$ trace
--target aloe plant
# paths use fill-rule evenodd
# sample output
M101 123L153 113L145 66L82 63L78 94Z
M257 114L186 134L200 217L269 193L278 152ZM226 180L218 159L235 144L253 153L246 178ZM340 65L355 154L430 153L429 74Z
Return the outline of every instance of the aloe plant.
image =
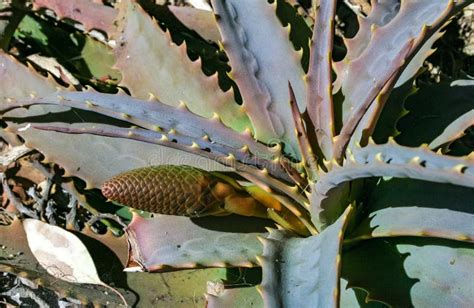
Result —
M315 307L384 305L399 306L469 306L473 305L474 225L474 158L472 152L473 101L474 84L469 80L427 85L417 82L417 74L452 17L473 1L372 1L369 14L357 18L359 29L354 37L342 40L347 54L339 62L333 59L334 44L337 1L322 1L314 7L314 25L284 1L212 0L213 13L186 8L169 9L144 1L122 0L114 7L87 1L68 1L37 0L28 16L36 23L55 23L38 8L52 9L59 19L68 18L88 30L101 30L100 42L82 33L75 39L96 47L96 57L81 56L83 62L65 67L78 75L79 84L64 86L72 81L60 76L61 82L43 76L5 53L0 54L2 111L8 132L21 136L26 146L42 152L46 162L53 162L65 169L65 176L75 176L87 182L87 189L101 188L106 198L137 210L125 228L129 249L126 270L151 272L214 267L261 267L261 281L245 288L208 288L207 304L213 307L256 304L271 307ZM48 54L48 37L25 32L21 22L15 35L19 42L34 42ZM82 66L92 67L87 76L79 73ZM154 217L144 216L142 210L155 213Z

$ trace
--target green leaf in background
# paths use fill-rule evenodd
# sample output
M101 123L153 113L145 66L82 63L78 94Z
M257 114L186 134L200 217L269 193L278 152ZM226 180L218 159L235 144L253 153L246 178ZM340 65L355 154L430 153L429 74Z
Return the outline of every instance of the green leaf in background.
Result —
M119 72L111 68L116 61L110 47L64 24L63 27L56 27L39 18L27 15L20 24L14 36L18 40L24 43L25 53L31 53L30 49L38 51L44 56L54 58L77 78L82 82L93 84L117 84L121 78ZM30 48L26 47L31 44Z

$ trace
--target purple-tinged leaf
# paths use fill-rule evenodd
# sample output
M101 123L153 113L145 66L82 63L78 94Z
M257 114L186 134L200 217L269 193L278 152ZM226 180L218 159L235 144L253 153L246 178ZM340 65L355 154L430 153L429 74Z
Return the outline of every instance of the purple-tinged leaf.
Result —
M416 53L412 54L412 57L408 64L404 68L402 73L398 78L395 84L395 87L399 87L413 78L420 69L427 57L428 57L436 50L431 48L435 42L445 33L439 30L434 32L431 36L429 35L426 37L430 37L423 43L416 47L420 49ZM350 142L349 147L353 148L356 143L366 144L367 138L371 136L376 125L380 114L384 106L387 99L387 96L382 95L377 97L375 102L369 108L354 132ZM458 1L458 7L454 7L454 10L460 9L461 5ZM390 81L386 86L388 88L393 86ZM382 92L388 93L388 90L382 90ZM450 20L443 25L445 26Z
M224 92L219 88L217 74L208 77L203 74L201 67L201 60L191 61L187 56L187 50L185 44L177 46L173 43L168 32L163 32L153 20L136 4L129 0L120 2L119 9L120 13L117 20L118 28L114 38L117 42L115 53L117 57L116 67L122 72L123 78L121 84L129 89L132 96L146 100L153 93L162 103L177 107L183 102L192 112L206 118L211 118L217 115L225 125L240 132L248 129L252 130L251 124L243 108L235 102L233 91Z
M245 222L239 217L212 217L193 220L186 217L163 215L157 215L153 218L146 219L134 214L133 219L126 230L129 242L130 251L128 265L128 270L162 271L171 268L222 267L232 266L249 267L257 266L256 256L262 254L262 246L256 237L265 235L261 230L261 220L254 220L254 225L248 217Z
M311 144L308 138L307 132L304 126L304 122L299 111L291 84L289 84L290 99L290 103L297 140L302 159L302 163L311 182L317 179L317 173L318 167L315 154L312 150Z
M238 133L222 124L217 118L207 119L192 113L184 106L177 107L165 105L156 100L146 101L130 97L124 94L105 94L92 91L85 92L59 92L52 96L7 102L0 106L1 110L5 111L10 109L35 105L53 105L64 106L97 112L120 120L124 120L144 128L157 131L163 130L167 132L173 131L197 139L205 138L217 143L237 149L247 148L252 153L267 159L273 159L275 155L274 151L263 144L256 142L246 133Z
M47 131L32 127L27 128L10 125L12 129L24 138L27 146L38 150L45 156L45 160L57 163L66 170L66 176L75 175L86 181L88 188L98 188L108 179L122 172L132 169L154 165L169 164L184 164L215 171L229 171L229 169L214 161L178 150L171 148L134 140L114 138L87 134L74 135L51 131ZM74 130L89 129L91 124L77 124L49 123L52 125L67 130ZM116 127L96 124L96 129L112 130Z
M34 70L30 65L26 66L23 65L12 56L7 54L0 50L0 98L2 101L0 105L13 100L46 95L53 93L59 90L59 89L64 90L64 88L55 82L55 80L50 76L44 77ZM9 145L16 146L23 144L15 133L6 131L8 129L1 129L1 136ZM38 111L43 114L57 110L63 109L62 107L50 106L40 107Z
M299 105L299 109L303 111L306 100L305 85L303 81L304 72L301 66L298 54L294 51L288 38L288 34L284 31L276 15L275 10L276 3L270 4L265 1L233 0L217 0L212 2L222 37L222 43L228 54L232 68L230 75L234 78L238 85L243 98L243 105L252 122L257 139L266 142L282 140L288 143L289 149L285 149L288 153L296 154L297 144L293 131L293 124L288 104L289 98L286 88L289 81L292 85Z
M86 31L94 29L100 30L110 35L114 32L115 28L114 22L119 11L109 6L101 5L90 0L70 0L66 1L60 0L33 0L33 8L36 10L42 8L48 9L53 11L59 19L67 18L73 20L82 24ZM170 5L166 7L187 27L195 31L204 38L215 42L219 41L220 35L215 21L212 12L200 9L196 9L191 7L183 7Z
M353 62L361 65L357 69L360 74L366 74L362 77L358 76L361 80L369 80L373 84L367 88L359 88L360 92L357 94L365 97L365 99L358 100L362 103L357 107L353 107L353 110L344 122L343 126L339 135L334 138L333 158L339 161L341 161L344 155L345 150L357 127L369 109L373 112L377 112L381 110L379 106L373 107L371 106L373 101L378 97L386 96L393 85L397 70L401 68L413 45L413 39L407 43L393 61L388 65L383 65L392 74L385 79L370 78L369 73L365 67L365 63L355 61ZM379 100L378 103L384 103L384 101ZM375 119L370 118L372 122ZM351 78L355 78L353 75Z
M344 38L344 42L347 49L347 53L344 59L338 62L333 62L333 67L337 75L337 78L334 84L334 92L340 91L342 81L346 78L345 74L347 73L347 67L351 62L359 57L369 44L372 36L372 27L381 27L389 23L398 12L400 8L400 0L379 0L377 1L372 1L372 8L369 15L365 18L358 16L359 30L353 38Z
M378 80L382 85L393 75L393 70L399 68L386 65L397 59L410 40L423 39L427 34L427 26L436 26L452 8L449 0L431 2L415 1L403 1L398 13L393 17L393 12L386 12L387 16L380 16L378 12L374 11L376 15L371 24L364 22L353 44L349 44L348 58L341 63L346 62L342 71L337 68L338 78L342 78L342 90L345 96L344 107L344 122L355 113L357 107L363 104L368 96L368 92ZM380 13L385 10L381 7ZM402 60L406 58L401 56Z
M258 258L262 266L263 279L260 286L266 307L306 307L308 302L315 307L338 307L340 295L339 284L341 260L340 254L345 230L353 207L348 207L343 215L332 225L319 234L304 239L291 237L283 231L271 230L268 237L261 239L263 243L263 255Z
M309 70L307 77L308 87L307 98L308 96L307 109L308 113L314 125L317 139L320 148L325 157L328 159L333 156L333 138L335 133L333 104L332 93L332 73L331 69L332 63L333 32L334 26L334 18L337 0L330 0L317 8L313 35L311 47Z
M436 51L432 47L435 42L444 35L444 31L439 30L430 35L429 38L420 46L418 51L413 55L408 64L404 68L402 74L398 78L395 87L398 87L402 85L410 79L413 78L423 65L423 64L428 57ZM448 21L439 28L443 28L451 21Z
M394 85L390 81L381 91L362 118L355 129L347 145L346 151L350 151L358 147L366 145L369 139L372 135L376 127L379 117L383 110L385 103L388 98L390 94L388 90Z
M374 29L369 44L361 54L346 67L346 71L341 74L345 77L342 83L342 90L345 97L344 105L345 109L343 120L344 124L340 134L336 140L334 156L337 160L341 161L345 149L354 131L376 97L385 85L385 91L389 92L402 72L402 67L407 65L429 38L454 14L463 6L455 5L452 1L444 0L434 2L412 1L403 1L399 13L387 25ZM354 80L363 80L363 82L354 82Z
M347 51L345 58L341 61L333 63L333 67L337 75L337 79L334 83L333 93L339 91L343 80L347 71L347 67L351 62L359 57L369 44L372 36L372 28L381 27L385 25L391 21L399 11L400 7L400 0L380 0L378 1L373 1L370 13L366 18L358 16L359 30L353 38L345 38L344 41ZM383 106L376 101L371 106L361 121L353 135L349 147L351 147L360 142L366 134L367 130L371 131L374 127ZM382 99L379 95L376 100Z
M170 134L183 133L183 127L199 139L210 140L211 144L221 139L234 145L240 140L245 141L241 145L240 150L245 153L250 150L252 154L258 154L263 160L270 160L274 158L274 150L254 141L245 134L240 134L225 127L218 121L211 121L193 114L184 108L177 108L161 104L156 101L149 102L137 100L125 95L113 95L90 92L74 92L49 98L10 102L3 107L4 110L38 104L52 104L80 108L86 110L90 109L119 119L124 119L135 124L155 130L165 129ZM293 194L294 190L285 184L269 176L269 170L273 173L280 174L281 178L288 179L285 173L280 171L281 167L280 163L291 169L291 165L287 165L275 155L278 160L269 164L270 169L259 169L236 161L235 155L224 155L217 153L203 153L200 149L168 142L172 147L205 156L237 169L243 176L255 178L268 183L289 196ZM57 158L55 155L61 156L62 147L57 143L51 149L49 144L42 144L41 140L49 136L44 132L40 133L35 129L29 129L22 134L33 133L34 135L26 139L31 146L39 149L52 160L57 159L61 161L62 157ZM165 163L170 164L169 159L162 155L164 148L159 148L157 152L151 150L131 155L140 161L142 166ZM78 174L85 162L86 157L81 158L79 152L63 161L63 166L73 174ZM103 168L94 168L82 174L88 182L88 187L96 187L106 179L94 170L103 170ZM217 164L188 155L187 163L197 167L201 164L207 169L214 170L223 170ZM223 131L229 134L220 139L209 133ZM116 168L111 168L104 175L117 171L122 165L129 166L123 163L116 163ZM152 125L145 121L137 119L135 115L151 121L161 121ZM159 158L155 159L146 158L146 162L141 161L143 156ZM92 138L91 142L97 139L100 145L105 139ZM130 115L120 111L132 111ZM60 142L72 142L62 138ZM168 156L178 158L178 154ZM120 145L120 140L114 143ZM141 105L143 110L138 109ZM254 158L257 163L258 158ZM76 166L72 168L66 166Z
M393 82L389 82L381 92L381 95L378 95L357 126L351 138L348 148L352 149L358 144L365 145L369 137L371 137L377 124L380 115L384 107L389 95L389 91L385 90L393 86ZM426 58L432 54L435 50L431 48L435 41L439 39L444 33L439 31L430 37L418 52L414 56L396 82L395 87L399 87L406 82L411 82L411 80L419 70Z
M226 166L228 166L239 171L240 164L236 164L236 161L246 165L254 166L260 169L265 168L273 176L290 182L291 180L281 165L272 160L267 160L253 156L248 152L239 151L229 147L219 145L208 140L200 139L195 139L182 135L174 133L170 134L136 128L122 128L118 127L101 125L97 126L92 124L88 127L79 127L46 125L36 124L32 128L41 130L58 132L68 134L89 134L99 136L128 139L162 146L190 153L195 154L196 164L189 159L180 158L180 163L191 165L208 170L210 166L217 167L201 158L208 158ZM173 161L173 159L164 159L167 161ZM157 151L161 148L157 146ZM164 160L161 164L165 164ZM176 160L175 164L179 164Z

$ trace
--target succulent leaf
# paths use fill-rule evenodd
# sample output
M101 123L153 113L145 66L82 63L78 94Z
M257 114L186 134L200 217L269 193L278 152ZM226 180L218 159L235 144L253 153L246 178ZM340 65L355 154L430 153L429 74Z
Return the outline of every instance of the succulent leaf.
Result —
M254 140L246 134L237 132L226 127L216 119L208 119L195 115L183 106L177 107L166 105L156 100L147 101L134 98L124 94L117 95L100 93L93 91L85 92L58 92L53 96L8 102L0 108L5 111L20 107L27 107L33 105L54 105L71 107L79 109L94 111L113 118L126 121L138 126L154 131L174 131L183 135L198 139L206 137L215 142L237 149L247 146L250 152L267 159L272 159L275 154L270 148Z
M257 139L266 142L281 140L287 142L290 148L287 152L297 156L297 144L293 133L293 124L288 103L289 97L286 87L289 81L293 87L300 111L304 109L306 99L305 86L303 80L304 71L301 66L299 57L288 40L288 35L275 15L276 3L270 4L266 1L249 1L217 0L212 2L222 37L222 43L229 57L232 68L231 75L237 83L243 98L243 105L252 122ZM257 23L259 31L252 30Z
M353 38L343 39L348 51L343 60L334 64L331 52L342 52L338 36L356 32L355 16L335 0L318 1L310 14L317 15L311 31L299 13L305 10L305 1L267 0L212 0L214 12L157 5L155 1L33 0L33 9L20 1L0 8L0 32L7 14L23 20L9 23L12 39L0 39L0 85L0 113L6 126L1 135L10 145L2 149L6 209L15 208L24 216L40 217L51 224L63 224L61 188L71 194L65 226L78 229L91 213L99 222L73 233L32 219L23 223L0 212L0 271L10 272L63 297L80 300L86 305L121 305L123 296L130 305L187 307L195 305L222 306L317 307L360 306L473 306L474 221L473 81L460 79L449 84L424 84L425 75L416 74L452 16L474 0L405 1L393 0L344 0L348 5L358 2L367 18L358 11L359 30ZM33 159L47 176L46 189L36 180L25 196L22 177L25 159ZM88 269L65 281L47 273L58 259L61 272L73 272L85 263ZM54 71L61 84L72 84L67 89L9 56L8 52L39 66L45 75ZM101 197L96 190L79 194L69 176L78 176L86 181L87 189L103 185ZM104 283L135 291L105 294ZM55 60L53 67L44 66L31 56ZM133 211L104 201L103 197L138 209ZM70 251L58 250L58 239L72 245ZM109 229L105 235L95 234L92 229L103 225ZM124 228L125 236L110 236L119 224ZM24 150L34 153L12 164ZM69 252L76 252L78 262L71 263ZM53 10L61 22L39 7ZM112 222L114 212L126 221ZM243 267L225 270L206 267ZM446 31L451 41L453 23ZM463 70L453 69L453 75L463 75ZM65 168L64 178L55 164ZM61 252L47 259L51 252Z
M353 38L346 38L344 42L347 49L347 53L344 60L332 63L337 76L334 87L334 91L339 91L343 79L345 78L344 73L347 73L347 65L350 65L351 61L357 59L365 50L370 42L372 35L371 27L382 27L391 21L399 11L400 7L400 2L397 0L381 0L377 1L373 1L371 10L369 15L365 18L358 16L359 30Z
M398 121L404 116L406 115L407 111L404 106L407 99L409 97L417 92L418 88L414 86L414 79L408 81L403 85L394 89L391 93L381 112L373 131L366 136L364 133L359 134L359 128L363 126L358 127L348 147L351 151L355 147L357 147L357 143L355 140L366 143L370 135L377 144L387 143L390 137L395 137L400 133L397 128ZM365 115L362 121L366 119ZM362 136L358 138L357 136Z
M205 39L215 42L218 42L221 38L215 19L212 12L205 10L188 7L172 6L168 6L171 12L187 27L197 32L201 36Z
M434 237L467 242L474 242L474 226L472 222L474 218L474 210L470 204L474 194L474 189L465 187L405 179L392 179L387 181L381 181L374 190L367 202L370 213L346 239L346 243L356 240L361 240L373 237L396 237L403 236L426 237ZM403 189L403 197L399 192ZM430 190L430 194L425 193Z
M398 136L399 132L396 127L399 119L406 115L407 112L404 106L407 97L415 93L418 89L414 84L415 78L411 78L402 85L392 90L389 94L382 91L381 95L377 96L374 103L363 117L354 132L347 147L347 151L351 151L360 146L365 146L368 142L371 137L378 143L386 143L390 137Z
M430 143L429 147L433 149L438 147L446 143L450 142L463 136L465 131L470 127L474 126L474 110L471 110L458 118L446 127L443 132Z
M237 151L233 148L220 145L206 139L195 139L184 135L176 134L168 134L164 132L159 132L141 129L133 127L129 128L123 128L111 126L99 126L92 124L88 127L72 127L38 124L34 124L33 128L36 129L71 134L87 134L107 137L120 138L140 141L145 143L154 144L194 154L197 156L187 156L191 159L185 159L184 161L182 156L179 161L172 157L164 158L163 163L170 162L185 164L210 170L230 171L234 169L238 171L250 171L245 166L252 166L258 168L257 170L263 169L276 178L282 179L290 182L293 180L288 175L282 165L275 161L257 157L247 151ZM212 160L208 162L205 158ZM163 147L159 147L155 150L158 150ZM222 167L226 166L230 168Z
M411 60L414 55L422 46L459 8L447 0L427 3L416 1L407 1L402 3L399 12L390 23L380 28L374 28L369 44L361 55L347 66L346 72L342 73L344 80L342 84L342 90L345 97L343 119L344 125L337 139L335 147L335 158L340 160L347 143L374 100L380 93L389 92L400 73L407 59ZM364 82L351 82L355 80L360 79L362 73ZM389 35L395 31L397 35Z
M240 106L235 102L232 91L224 92L219 88L217 74L210 77L205 76L202 71L200 60L193 62L188 58L185 44L177 46L172 43L170 35L162 31L158 26L138 5L128 0L120 4L120 13L117 20L118 26L117 32L113 37L118 41L115 51L117 58L116 67L122 72L123 78L121 84L127 87L135 98L147 99L152 94L158 98L161 102L171 106L179 106L182 102L194 113L207 118L211 118L216 114L222 119L223 123L239 132L252 128L247 116ZM168 75L170 71L174 72L173 76Z
M26 67L18 62L11 56L6 54L2 51L0 51L0 76L2 81L0 84L0 94L2 99L9 99L7 98L18 99L32 96L44 96L56 92L58 87L61 87L51 77L47 78L43 77L32 68L30 66ZM21 83L17 82L21 79Z
M474 290L474 282L471 274L474 263L472 244L464 244L438 239L423 239L402 238L398 239L378 239L365 241L360 245L343 253L342 275L348 282L348 286L352 288L361 288L367 291L368 295L365 301L379 301L391 306L408 307L415 307L427 305L436 306L453 305L472 305L473 301L471 294ZM386 292L387 288L391 292Z
M314 184L311 200L311 212L313 221L317 227L330 221L324 212L324 202L330 190L345 182L360 178L384 176L418 179L441 183L447 183L474 188L474 161L469 157L451 157L432 152L427 147L415 148L402 147L392 143L381 145L372 144L348 154L348 159L341 168L335 161L328 164L329 173L321 174L318 182Z
M227 170L223 166L213 161L164 146L156 145L128 139L122 139L86 134L73 135L64 133L43 130L33 127L26 129L20 129L25 126L15 126L10 127L25 139L28 147L37 149L45 155L46 161L55 161L65 169L67 175L74 175L86 180L88 188L98 188L107 180L120 173L131 169L163 164L183 164L215 170ZM74 124L52 123L57 127L65 127L79 130L90 127L90 124ZM94 124L99 129L108 130L108 125ZM94 153L95 160L91 160L87 153Z
M346 109L344 115L345 123L349 117L355 114L356 108L364 103L368 95L367 91L362 89L372 89L372 87L358 82L354 83L349 82L355 77L361 73L361 68L364 67L368 76L375 76L376 80L380 80L382 85L390 78L394 70L399 68L393 68L388 65L382 65L382 63L389 63L395 60L409 41L418 37L424 37L426 30L422 25L434 26L441 21L445 14L449 14L452 8L450 1L445 0L441 1L426 3L417 1L412 1L402 2L399 12L393 16L397 4L389 5L394 9L387 11L380 5L381 11L386 11L384 16L379 16L378 9L373 13L377 15L373 22L376 26L363 22L365 26L360 28L360 33L358 37L361 43L356 44L358 48L349 48L354 51L349 53L349 64L338 74L343 78L342 85L342 90L346 98L344 104ZM379 57L374 59L375 54ZM363 80L371 80L369 78Z
M290 95L290 103L297 140L302 159L302 163L310 180L314 181L317 177L317 173L318 167L315 154L313 152L309 138L305 127L305 123L300 112L296 103L296 99L292 88L290 83L289 87Z
M304 71L307 72L309 63L310 49L310 43L312 31L304 17L303 17L298 10L298 5L296 5L290 1L282 0L276 0L276 13L280 21L284 27L290 26L289 38L292 43L295 50L299 53L301 53L301 63Z
M262 240L264 248L263 255L259 259L262 266L263 279L260 287L263 295L265 306L270 307L304 307L307 303L319 307L337 307L339 300L340 251L342 244L345 228L349 220L352 207L348 207L339 220L319 234L305 239L293 238L284 232L277 230L271 230L269 236Z
M313 34L311 49L309 70L306 79L308 83L308 90L307 94L308 98L307 109L314 126L318 143L322 152L327 159L333 158L333 140L335 133L333 104L332 93L332 70L331 72L334 23L334 17L336 9L336 0L328 1L326 5L315 8L316 12L316 21Z
M432 49L434 43L444 35L444 31L441 30L452 20L450 20L440 27L441 29L437 31L429 37L414 55L408 64L404 69L402 73L396 82L395 87L399 87L413 77L420 69L423 65L424 61L433 53L435 52L435 49Z
M54 96L25 100L12 101L3 105L2 110L33 105L52 105L65 106L94 111L147 128L152 131L165 131L172 135L177 134L183 135L187 142L195 140L210 139L212 143L205 147L220 153L219 157L231 155L247 162L247 158L250 154L249 164L253 160L260 167L268 167L272 174L288 179L279 162L271 161L280 154L262 144L255 141L246 134L236 132L226 127L218 121L206 119L193 114L185 108L178 108L162 104L157 101L144 101L132 98L126 95L119 95L105 94L90 91L86 92L59 92ZM217 164L206 164L210 169ZM192 165L198 164L203 161L195 161ZM163 135L158 134L158 141ZM243 147L248 150L242 152ZM170 145L169 141L164 144ZM8 116L12 116L11 111ZM96 134L100 129L96 129ZM232 162L226 165L232 165ZM149 135L154 133L148 132ZM190 146L194 143L186 145Z
M230 223L228 218L223 219L216 217L201 218L199 223L186 217L162 215L158 215L149 219L143 218L135 214L132 221L126 230L131 250L129 257L128 266L136 270L157 271L165 270L170 267L175 268L218 267L234 266L247 267L252 267L256 265L256 256L261 254L261 245L256 236L263 236L261 220L249 220L243 225L240 218L234 216L234 223Z

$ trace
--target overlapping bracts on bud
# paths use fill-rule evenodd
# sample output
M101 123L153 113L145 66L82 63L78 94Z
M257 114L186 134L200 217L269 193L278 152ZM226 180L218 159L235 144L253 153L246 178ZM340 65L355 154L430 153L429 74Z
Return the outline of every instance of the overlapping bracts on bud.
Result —
M212 192L212 187L216 184L217 179L207 172L199 169L187 166L159 166L155 167L142 168L123 173L114 177L103 184L101 189L104 196L113 201L126 205L133 205L134 208L154 213L195 217L203 216L219 212L220 206L222 206L223 200L219 200Z

